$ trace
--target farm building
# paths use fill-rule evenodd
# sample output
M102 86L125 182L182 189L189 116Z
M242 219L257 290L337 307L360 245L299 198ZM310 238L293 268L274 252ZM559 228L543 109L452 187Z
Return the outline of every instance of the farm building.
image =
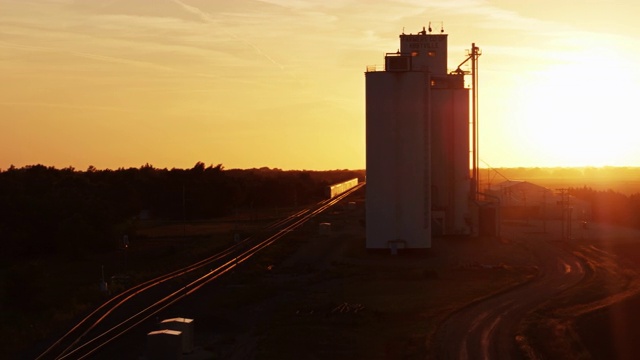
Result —
M567 192L559 189L549 189L532 183L527 181L513 181L509 180L491 186L487 189L487 193L499 199L502 218L507 219L561 219L564 214L574 220L586 220L590 219L591 210L589 204L572 196L569 196Z

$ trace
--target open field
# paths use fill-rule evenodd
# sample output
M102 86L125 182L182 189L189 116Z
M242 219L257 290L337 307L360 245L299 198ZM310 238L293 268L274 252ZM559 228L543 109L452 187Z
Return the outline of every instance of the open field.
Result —
M538 309L525 318L520 329L530 345L537 350L535 359L637 359L640 355L640 350L632 348L635 342L629 335L640 331L640 324L637 320L640 297L640 231L632 229L601 224L590 224L585 231L574 231L574 238L565 242L558 242L558 245L582 259L587 270L586 276L579 284L564 291L558 296L541 305ZM550 232L559 233L559 229L552 226Z
M194 318L196 323L196 344L214 359L270 359L274 358L319 359L365 358L370 359L423 359L429 354L430 339L438 324L454 309L530 279L535 273L527 248L518 244L489 239L436 239L432 249L421 253L393 255L386 253L370 253L365 250L363 191L348 200L356 203L355 209L343 206L321 215L317 220L290 234L275 245L218 283L205 288L195 296L162 314L159 318L180 317ZM151 322L104 355L127 352L132 360L145 352L145 333L154 329L155 324ZM317 231L319 222L329 222L332 226L332 234L322 235Z
M514 168L480 169L480 176L481 188L484 188L490 184L494 185L506 180L524 180L551 189L572 187L576 188L589 187L598 191L606 191L611 190L628 195L640 193L640 167L600 167L596 168L590 167L582 168L576 167L556 168Z
M559 298L544 304L527 319L522 330L530 345L541 348L545 358L571 357L616 358L604 355L620 354L632 341L616 344L611 329L631 334L638 331L640 300L636 295L640 252L637 232L592 224L587 230L574 232L575 238L568 242L558 242L560 230L551 221L545 224L546 234L535 221L504 223L502 238L456 238L434 239L433 248L425 252L393 255L366 251L364 233L364 190L347 199L355 204L355 208L344 203L288 235L220 281L205 287L194 296L167 310L159 318L186 317L195 319L198 352L212 359L281 358L312 359L425 359L432 355L432 336L439 325L453 310L530 281L537 275L536 259L530 249L538 241L547 241L583 256L591 271L586 281L564 293ZM128 267L140 276L150 276L153 271L166 271L182 262L202 256L229 242L236 231L251 231L273 219L267 213L240 221L224 219L214 223L152 227L139 232L143 240L132 244ZM97 358L139 359L146 351L146 333L157 328L155 321L148 321ZM318 225L321 221L331 223L331 234L320 234ZM122 259L112 259L114 266L123 266ZM548 348L560 345L560 353ZM607 325L617 321L616 328Z
M68 323L74 318L90 311L96 303L103 301L108 296L98 291L103 271L111 292L116 292L128 282L137 283L184 266L230 245L236 232L247 235L284 215L285 209L275 211L254 212L210 222L179 224L140 224L138 234L130 236L130 246L106 253L86 255L78 258L54 257L44 257L23 262L3 269L0 278L6 284L0 288L6 292L1 295L12 301L16 311L0 310L0 345L9 357L68 327ZM111 281L112 276L121 277L118 281Z
M637 345L636 336L640 330L640 275L640 236L639 232L619 231L612 236L603 238L593 241L593 245L606 252L616 259L621 271L627 276L622 278L628 281L622 285L621 294L617 301L600 308L595 309L576 321L577 331L585 347L591 354L594 359L602 358L617 359L640 359L640 349ZM609 281L604 285L610 288L616 284Z
M608 331L605 324L594 322L593 316L638 290L636 271L620 255L632 249L640 255L637 231L593 224L569 242L559 242L559 223L546 223L548 233L541 233L539 223L504 223L502 239L435 239L432 249L423 253L394 256L364 251L362 198L355 198L357 210L344 208L322 216L316 222L331 222L333 230L331 235L318 235L317 224L312 224L286 238L275 247L213 288L168 312L166 316L202 317L197 326L201 346L214 358L259 358L339 359L356 358L387 359L425 359L432 355L432 336L440 323L456 309L532 280L536 275L536 261L530 248L539 240L583 257L591 270L583 282L544 304L524 322L523 334L529 337L529 344L538 347L545 358L590 358L589 353L614 355L609 350L612 344L607 337L587 342L589 334ZM622 246L619 252L610 252L610 247ZM558 333L567 336L558 340Z

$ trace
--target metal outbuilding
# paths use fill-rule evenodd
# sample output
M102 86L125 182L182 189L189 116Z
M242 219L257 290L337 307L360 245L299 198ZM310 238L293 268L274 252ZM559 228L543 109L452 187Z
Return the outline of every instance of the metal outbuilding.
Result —
M161 328L169 330L180 331L182 335L181 349L183 354L187 354L193 352L194 348L194 320L192 319L178 317L180 318L172 318L163 320L160 324Z
M182 332L173 330L164 329L162 330L152 331L147 334L147 360L178 360L182 359Z

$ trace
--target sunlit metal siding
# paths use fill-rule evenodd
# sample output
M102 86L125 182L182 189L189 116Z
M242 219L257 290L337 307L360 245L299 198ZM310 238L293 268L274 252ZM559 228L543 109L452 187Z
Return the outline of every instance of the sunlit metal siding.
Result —
M425 72L367 72L366 76L366 133L367 149L366 162L367 178L366 201L366 243L368 249L389 249L392 242L399 240L409 249L429 248L431 244L430 217L430 176L429 83L429 74Z
M328 198L332 198L341 194L357 186L359 182L358 177L350 180L340 183L328 186L326 189L326 194L324 195Z

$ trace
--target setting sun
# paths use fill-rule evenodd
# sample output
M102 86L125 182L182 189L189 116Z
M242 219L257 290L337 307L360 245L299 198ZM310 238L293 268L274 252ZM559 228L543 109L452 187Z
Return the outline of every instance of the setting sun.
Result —
M636 24L637 5L629 0L608 4L600 11L576 1L559 3L546 0L532 5L522 2L465 0L421 2L387 0L374 4L351 1L323 3L285 0L237 1L156 0L152 3L135 0L116 0L105 2L62 0L3 0L0 15L0 72L4 76L0 88L0 169L39 163L58 167L113 168L151 164L160 167L190 167L197 162L222 163L226 168L274 167L288 169L365 168L364 75L366 65L380 64L383 53L396 51L398 34L418 32L431 22L449 35L449 70L454 70L464 59L472 41L484 51L479 61L479 160L495 167L521 166L640 165L640 150L634 141L637 119L633 91L640 80L640 73L631 60L640 58L640 29Z
M375 0L0 0L0 318L0 347L7 358L198 359L228 358L331 359L640 359L636 338L640 331L640 65L640 0Z
M633 164L637 157L635 114L633 95L632 67L610 49L602 48L596 54L592 51L570 53L571 57L532 72L519 75L521 88L509 98L509 108L514 131L512 136L518 140L523 162L536 161L547 166L611 166Z

